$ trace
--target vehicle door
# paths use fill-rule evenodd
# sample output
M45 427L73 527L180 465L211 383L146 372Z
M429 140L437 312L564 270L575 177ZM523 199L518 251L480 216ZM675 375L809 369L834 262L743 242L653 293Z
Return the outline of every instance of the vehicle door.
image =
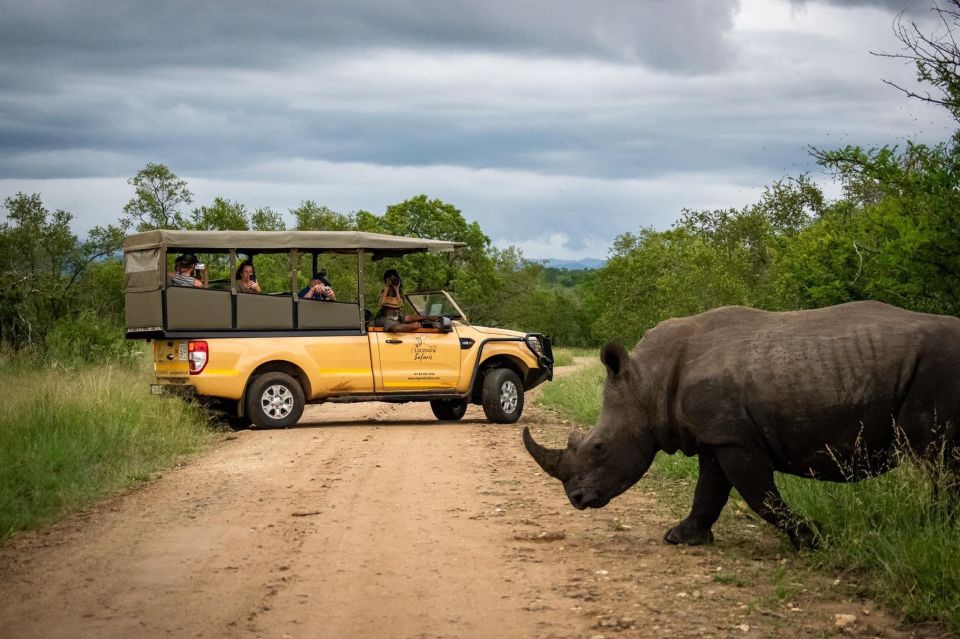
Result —
M406 333L384 332L370 332L370 338L375 339L379 357L379 370L375 371L377 392L452 390L456 388L460 377L461 346L456 330L444 333L436 331Z
M373 372L371 368L370 346L366 336L320 336L307 339L305 348L309 355L313 365L310 375L313 396L316 397L373 392Z

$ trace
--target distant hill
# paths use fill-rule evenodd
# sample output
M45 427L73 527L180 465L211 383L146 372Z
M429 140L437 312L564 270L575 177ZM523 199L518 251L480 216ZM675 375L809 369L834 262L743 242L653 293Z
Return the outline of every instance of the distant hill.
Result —
M559 269L574 270L583 270L600 268L606 264L605 260L593 258L586 258L576 261L552 259L540 260L546 267Z

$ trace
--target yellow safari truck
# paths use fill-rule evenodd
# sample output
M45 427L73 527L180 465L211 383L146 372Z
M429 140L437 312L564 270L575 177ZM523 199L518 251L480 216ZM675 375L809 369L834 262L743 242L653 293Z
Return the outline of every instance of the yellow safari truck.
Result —
M470 403L482 405L487 418L494 423L513 423L522 415L525 391L553 378L551 340L542 334L474 326L445 290L406 292L405 303L418 315L430 319L410 332L390 332L375 326L365 298L365 271L370 272L371 287L381 260L416 253L451 253L463 243L357 232L274 232L157 230L127 236L124 245L124 283L126 338L152 341L156 379L151 392L191 395L220 406L239 427L282 428L297 423L306 403L378 401L393 402L428 401L438 420L460 420ZM331 256L356 266L355 291L338 286L334 302L303 298L303 286ZM249 292L237 270L264 262L290 270L288 283L279 291ZM192 270L182 263L196 263Z

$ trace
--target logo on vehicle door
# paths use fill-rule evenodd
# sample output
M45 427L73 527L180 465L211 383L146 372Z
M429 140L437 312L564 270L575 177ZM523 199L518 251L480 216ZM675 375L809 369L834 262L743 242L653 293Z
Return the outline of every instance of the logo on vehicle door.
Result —
M433 359L433 355L437 350L437 346L430 344L424 342L424 338L421 336L417 336L412 351L414 361L428 361Z

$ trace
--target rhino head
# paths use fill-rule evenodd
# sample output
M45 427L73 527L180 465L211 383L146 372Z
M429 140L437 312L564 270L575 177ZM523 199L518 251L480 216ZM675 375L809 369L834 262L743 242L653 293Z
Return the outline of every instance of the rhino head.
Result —
M609 343L601 349L601 360L608 371L604 387L602 409L596 426L586 433L576 430L570 432L566 449L550 449L542 446L535 441L528 428L524 428L523 438L526 449L546 473L562 482L571 504L577 509L600 508L638 481L650 466L657 451L656 441L638 399L640 395L638 373L624 347L618 343Z

